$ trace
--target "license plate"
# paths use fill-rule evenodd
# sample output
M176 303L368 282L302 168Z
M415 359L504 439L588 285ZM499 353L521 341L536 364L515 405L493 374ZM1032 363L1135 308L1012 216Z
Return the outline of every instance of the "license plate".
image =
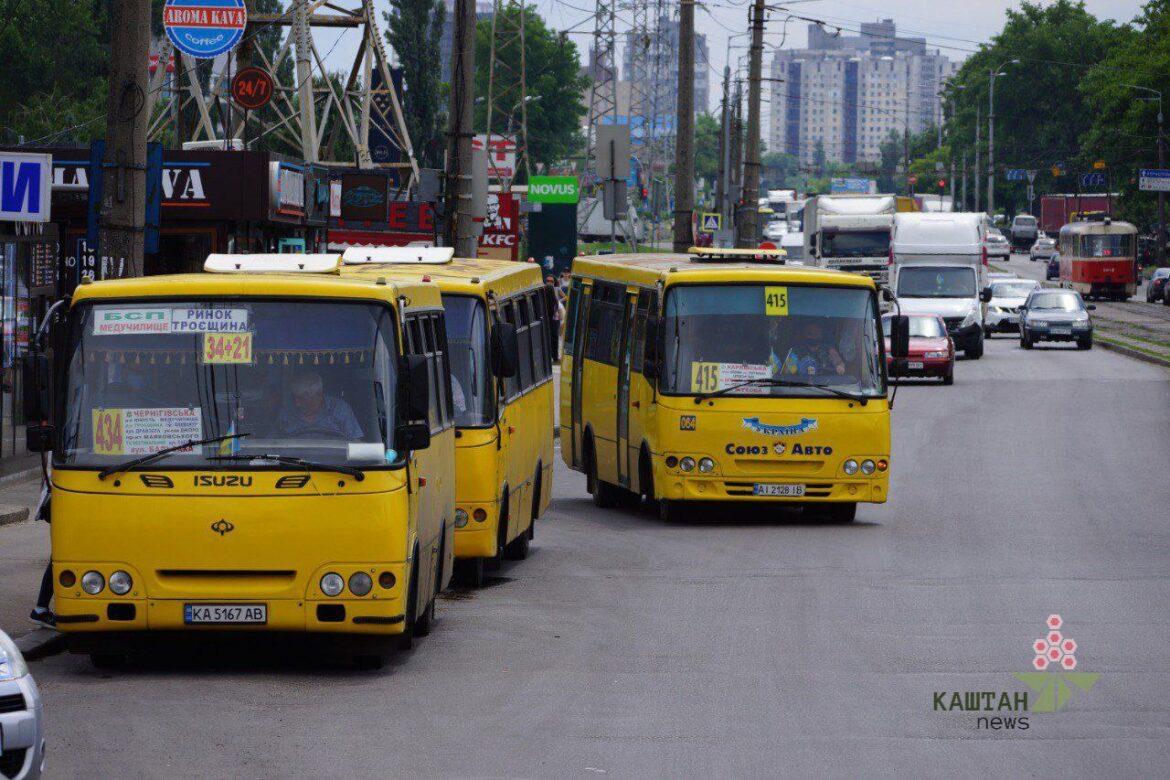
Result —
M756 483L753 488L753 494L759 496L775 496L794 497L803 496L805 492L805 486L802 484L768 484Z
M198 624L267 624L267 608L265 604L185 604L184 609L184 622L189 625Z
M1050 332L1054 335L1071 335L1072 333L1071 328L1052 328Z
M924 368L924 362L920 361L909 361L907 364L908 369L914 370L915 368L920 370Z

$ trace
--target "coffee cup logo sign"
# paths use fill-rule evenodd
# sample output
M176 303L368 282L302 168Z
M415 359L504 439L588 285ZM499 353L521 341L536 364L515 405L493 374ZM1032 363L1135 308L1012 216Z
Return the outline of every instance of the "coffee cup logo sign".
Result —
M169 40L181 52L195 58L210 59L231 50L241 41L247 22L247 11L244 0L167 0L163 12L163 25Z

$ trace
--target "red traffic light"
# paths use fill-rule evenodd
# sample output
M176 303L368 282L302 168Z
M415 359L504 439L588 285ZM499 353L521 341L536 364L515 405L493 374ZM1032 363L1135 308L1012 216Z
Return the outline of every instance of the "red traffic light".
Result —
M943 189L946 187L946 183L945 179L939 179L937 183L939 189Z

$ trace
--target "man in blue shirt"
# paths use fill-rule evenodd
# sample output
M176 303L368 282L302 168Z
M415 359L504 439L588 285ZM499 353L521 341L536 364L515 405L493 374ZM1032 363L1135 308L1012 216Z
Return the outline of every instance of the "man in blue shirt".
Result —
M350 406L342 399L325 396L321 376L315 373L306 373L296 377L291 384L292 406L283 408L282 428L287 436L312 438L332 435L347 441L362 441L363 432Z

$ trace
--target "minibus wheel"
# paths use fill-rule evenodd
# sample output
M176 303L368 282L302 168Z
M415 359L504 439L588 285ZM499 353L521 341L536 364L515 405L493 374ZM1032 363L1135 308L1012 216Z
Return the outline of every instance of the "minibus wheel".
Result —
M443 551L440 547L440 556L436 566L435 583L431 589L432 593L425 607L415 622L414 633L416 637L425 637L431 633L435 620L437 586L441 579Z

